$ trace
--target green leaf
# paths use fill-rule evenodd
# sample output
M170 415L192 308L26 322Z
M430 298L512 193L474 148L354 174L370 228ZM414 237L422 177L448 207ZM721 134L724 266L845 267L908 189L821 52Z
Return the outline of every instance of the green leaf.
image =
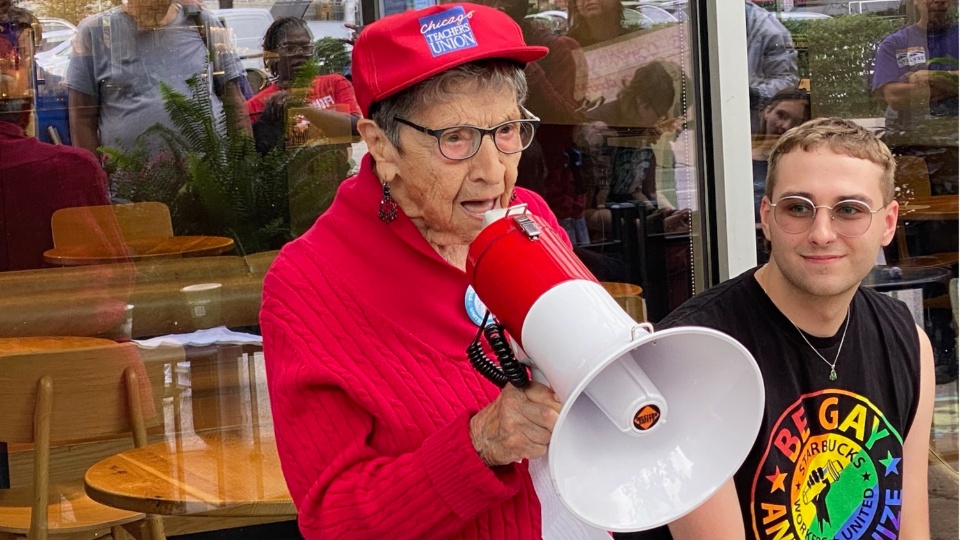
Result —
M880 42L887 36L902 27L899 20L867 14L858 14L806 21L804 28L806 37L809 71L805 74L801 68L802 77L810 79L812 111L814 116L837 116L849 118L880 117L884 115L885 105L875 98L872 91L872 82L876 52Z

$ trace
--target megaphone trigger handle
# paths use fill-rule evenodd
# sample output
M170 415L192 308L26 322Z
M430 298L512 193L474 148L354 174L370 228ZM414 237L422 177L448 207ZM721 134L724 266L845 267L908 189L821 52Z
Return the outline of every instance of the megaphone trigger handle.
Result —
M527 203L521 203L519 204L513 205L507 208L503 214L503 217L506 217L516 215L523 215L528 213L528 207Z

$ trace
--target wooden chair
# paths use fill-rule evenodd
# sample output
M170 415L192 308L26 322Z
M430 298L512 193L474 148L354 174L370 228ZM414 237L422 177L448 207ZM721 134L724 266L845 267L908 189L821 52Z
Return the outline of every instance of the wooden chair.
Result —
M0 440L15 444L33 444L33 484L0 491L0 536L44 540L50 535L93 538L108 531L115 538L125 538L123 530L143 539L144 514L115 509L97 503L87 497L80 479L66 482L51 482L51 444L64 445L131 434L136 447L146 445L145 413L151 417L156 415L149 382L135 345L127 343L78 349L17 353L0 357ZM151 516L146 522L150 540L164 540L162 523L157 516Z
M169 209L165 204L158 202L143 202L127 204L66 208L56 211L51 218L51 222L54 246L60 248L77 245L99 244L104 241L102 235L112 233L106 231L118 231L122 240L127 241L139 238L156 237L173 237L172 222Z

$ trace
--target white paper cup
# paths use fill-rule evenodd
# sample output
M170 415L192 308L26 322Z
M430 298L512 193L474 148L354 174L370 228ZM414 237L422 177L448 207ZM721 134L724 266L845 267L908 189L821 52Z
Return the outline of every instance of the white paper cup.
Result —
M221 291L222 285L218 283L203 283L186 286L180 290L187 312L187 324L196 330L212 328L222 325L221 300Z

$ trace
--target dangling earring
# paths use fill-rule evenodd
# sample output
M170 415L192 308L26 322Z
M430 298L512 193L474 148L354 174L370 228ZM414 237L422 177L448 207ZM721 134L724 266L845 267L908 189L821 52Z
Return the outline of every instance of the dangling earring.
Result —
M509 203L512 204L517 200L517 193L514 188L509 199Z
M390 190L386 182L381 181L382 187L382 198L379 205L378 216L381 221L388 224L396 219L397 215L397 204L391 195Z

